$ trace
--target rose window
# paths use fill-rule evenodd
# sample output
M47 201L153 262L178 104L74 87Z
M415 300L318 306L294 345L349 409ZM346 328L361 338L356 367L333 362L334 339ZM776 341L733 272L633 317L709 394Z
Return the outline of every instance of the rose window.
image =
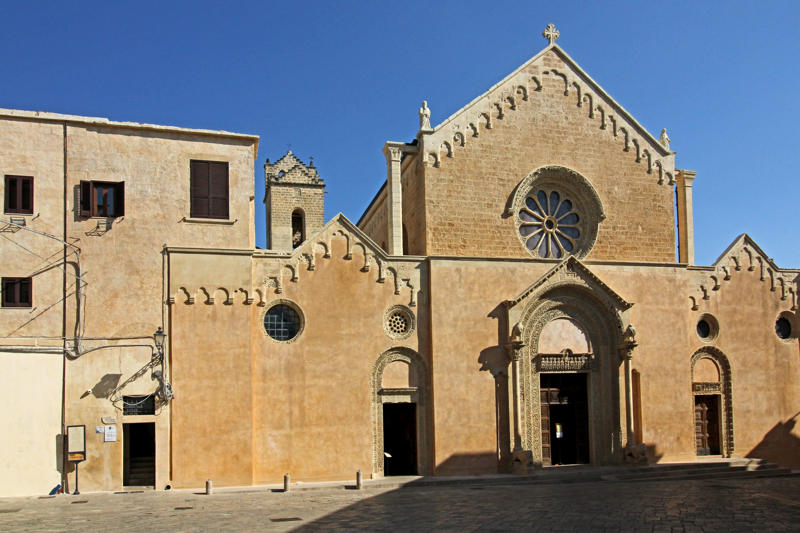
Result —
M539 189L528 194L518 214L519 220L519 233L528 250L542 258L561 258L577 252L579 240L581 238L580 217L571 200L556 190L547 191Z

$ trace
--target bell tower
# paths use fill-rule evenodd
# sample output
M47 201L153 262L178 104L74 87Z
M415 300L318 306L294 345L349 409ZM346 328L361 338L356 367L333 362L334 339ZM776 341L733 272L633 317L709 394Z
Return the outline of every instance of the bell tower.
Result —
M307 166L289 150L273 164L268 158L265 164L265 193L267 249L279 251L290 251L296 248L310 236L321 229L324 223L324 202L325 186L313 163L312 157Z

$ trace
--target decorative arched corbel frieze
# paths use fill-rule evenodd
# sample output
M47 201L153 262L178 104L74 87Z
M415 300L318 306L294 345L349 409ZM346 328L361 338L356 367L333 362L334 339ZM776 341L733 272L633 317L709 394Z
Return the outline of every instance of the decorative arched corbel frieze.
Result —
M533 81L535 85L534 91L539 92L543 91L542 90L542 86L541 82L537 76L533 75L532 77L531 75L531 81ZM527 91L526 89L526 94L523 100L527 100ZM520 87L524 89L524 88L525 87L521 86Z
M250 305L253 303L254 299L252 295L252 292L244 288L238 288L240 289L236 289L244 296L242 303L245 305Z
M617 137L619 131L617 125L617 121L615 116L609 113L608 118L609 121L612 125L612 132L614 137Z
M698 306L697 299L693 296L689 296L689 297L691 304L691 310L694 311L698 310L699 308L699 304Z
M620 133L624 135L624 146L623 151L628 152L630 149L630 140L628 132L626 128L624 127L619 127L618 130Z
M582 99L582 89L580 85L576 82L574 80L571 84L571 86L575 88L577 97L576 102L577 107L582 107L583 102Z
M376 283L385 283L386 269L384 261L377 255L374 255L375 260L378 267L377 270L377 276Z
M348 260L352 260L352 238L350 234L342 230L337 230L333 235L340 235L344 237L346 241L346 252L344 257L343 255L343 259Z
M564 96L569 96L569 86L570 86L568 78L566 74L561 72L556 69L551 69L543 72L544 75L551 74L562 79L564 84L564 90L563 92Z
M492 123L490 114L487 112L482 112L479 116L480 119L483 119L483 124L485 129L490 130L488 129L492 129Z
M444 152L447 157L449 158L453 158L454 156L453 148L449 141L443 141L440 147L440 151Z
M596 118L595 117L594 113L595 109L593 102L593 97L591 93L587 92L583 97L584 101L586 101L588 105L588 118L592 119Z
M652 173L652 156L649 150L647 149L643 149L642 151L642 155L646 158L647 166L647 173L650 174Z
M713 283L712 288L713 292L719 290L720 286L720 284L717 276L715 275L710 275L710 279L711 279Z
M222 293L222 303L225 305L233 305L233 298L230 291L223 287L217 287L214 291L215 298L218 291Z
M503 107L502 102L498 102L500 103L495 103L493 106L497 111L496 119L501 120L504 118Z
M190 305L195 303L195 298L193 294L189 292L189 290L185 287L180 287L179 292L181 292L184 294L185 298L184 304Z
M654 164L658 170L658 184L661 185L664 183L664 170L662 162L659 160L655 160Z
M256 305L259 307L263 307L266 305L265 292L265 291L259 288L258 288L254 291L258 299L258 301Z
M605 130L606 128L606 115L605 110L599 103L596 107L597 112L600 113L600 126L599 126L601 130Z
M393 276L394 288L394 294L399 296L400 292L400 285L401 281L400 276L398 272L395 268L390 266L391 267L387 267L387 271Z
M208 305L212 305L214 304L214 300L213 293L209 294L209 290L208 292L204 287L200 287L198 291L202 294L200 295L205 298L204 304Z
M456 131L453 135L453 141L456 146L459 146L464 147L465 145L465 138L464 133L460 131Z
M641 151L639 142L637 138L633 138L631 142L634 146L635 150L635 162L638 162L637 163L641 162Z

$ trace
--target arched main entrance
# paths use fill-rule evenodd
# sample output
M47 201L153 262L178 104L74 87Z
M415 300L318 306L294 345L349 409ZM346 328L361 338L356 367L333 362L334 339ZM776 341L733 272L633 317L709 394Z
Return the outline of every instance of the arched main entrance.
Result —
M506 346L512 363L513 434L512 471L518 472L540 465L579 463L611 464L623 461L623 435L627 434L628 444L633 440L631 395L630 360L635 343L635 331L627 322L627 311L631 306L589 271L575 257L570 257L554 268L516 299L506 302L510 332ZM625 402L622 402L621 382L625 383Z
M371 383L372 395L373 455L373 474L378 476L387 475L411 475L427 473L427 376L426 367L421 357L415 352L407 348L396 348L386 352L377 359L373 368Z

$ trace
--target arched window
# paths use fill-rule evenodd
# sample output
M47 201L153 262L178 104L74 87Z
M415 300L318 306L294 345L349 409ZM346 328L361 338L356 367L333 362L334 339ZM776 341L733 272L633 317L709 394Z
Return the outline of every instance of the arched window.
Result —
M305 241L306 237L305 232L305 219L303 211L300 208L293 211L291 218L292 236L292 247L296 248Z

